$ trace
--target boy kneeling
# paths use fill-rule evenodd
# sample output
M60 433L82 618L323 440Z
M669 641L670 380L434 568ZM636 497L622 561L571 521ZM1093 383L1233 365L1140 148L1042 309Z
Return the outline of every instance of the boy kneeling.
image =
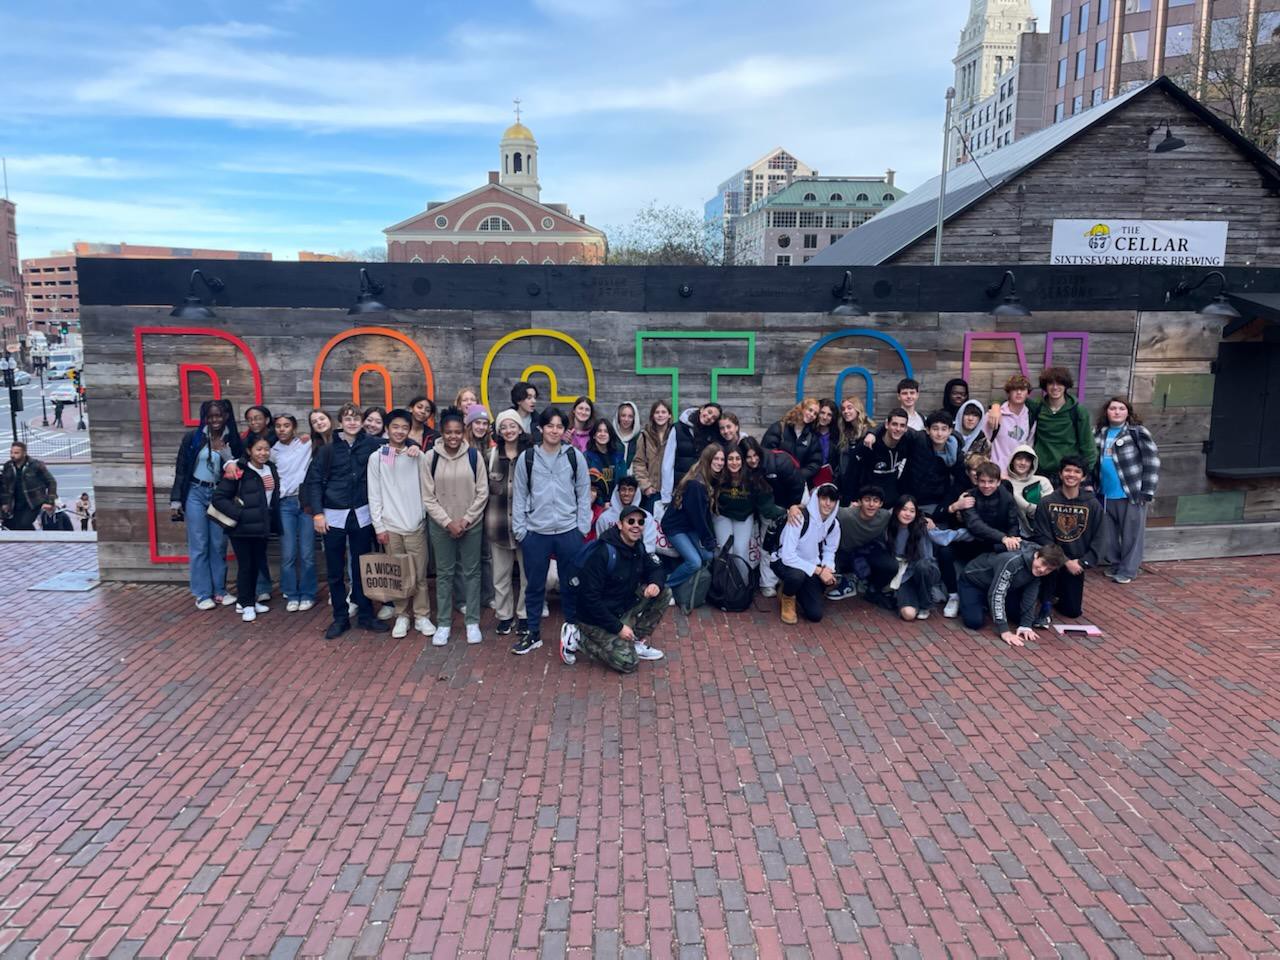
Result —
M671 604L671 591L665 587L665 570L657 556L646 549L643 538L647 514L640 506L633 504L621 508L617 525L606 530L588 550L575 579L578 595L577 625L580 633L579 649L621 674L634 672L640 659L659 660L664 653L646 642Z
M834 567L840 540L840 525L836 515L839 498L838 488L834 484L824 483L818 487L810 501L802 524L797 526L787 525L783 531L778 553L771 567L779 579L781 619L784 624L797 624L797 600L801 612L810 622L821 622L825 591L836 583Z
M1066 558L1061 548L1054 543L1034 549L1029 546L1013 551L984 554L968 563L959 582L960 610L965 626L974 631L982 628L989 608L998 634L1008 645L1020 647L1028 640L1039 640L1032 625L1038 612L1040 580L1065 565ZM1010 628L1009 609L1016 608L1018 625L1016 630Z

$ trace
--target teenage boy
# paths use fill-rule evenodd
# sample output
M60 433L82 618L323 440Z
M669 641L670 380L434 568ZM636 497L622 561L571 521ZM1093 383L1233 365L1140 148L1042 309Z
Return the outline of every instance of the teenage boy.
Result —
M959 582L961 616L966 627L972 630L980 630L985 622L986 612L990 610L997 634L1010 646L1022 647L1026 641L1039 640L1032 625L1038 605L1038 581L1059 569L1066 559L1060 547L1053 544L1036 548L1030 544L1023 549L1002 553L985 554L967 564ZM1011 612L1016 614L1017 629L1011 629Z
M0 469L0 517L4 518L8 527L15 530L32 530L43 506L55 504L57 492L56 480L43 462L29 457L27 445L19 440L11 444L9 461ZM218 583L216 592L221 592L222 585Z
M993 405L988 416L985 432L991 446L990 459L997 464L1003 475L1007 470L1011 457L1018 447L1032 443L1034 435L1034 425L1027 403L1031 388L1030 379L1020 374L1008 377L1004 387L1007 399L1003 404Z
M956 558L966 563L983 553L1019 550L1021 546L1021 530L1018 512L1012 492L1001 482L1000 472L994 463L989 461L977 465L975 487L966 493L974 499L974 506L961 511L960 516L963 525L973 539L954 543L953 548Z
M885 534L892 512L884 508L885 496L881 487L869 484L860 489L857 500L852 506L839 510L838 517L841 528L841 549L837 567L843 573L826 593L827 599L838 600L856 596L858 592L857 581L869 584L868 598L876 602L881 601L884 588L891 582L897 571L897 562L886 546Z
M897 384L897 395L900 408L906 412L909 427L914 430L921 431L925 429L924 419L916 409L920 388L919 382L911 378L904 378Z
M571 665L578 642L576 590L573 582L585 538L591 530L592 496L589 472L584 456L571 445L563 443L568 418L557 406L549 406L540 413L541 442L520 455L514 469L512 520L513 535L521 549L526 576L526 615L529 631L512 645L511 652L521 656L541 647L540 629L550 557L556 556L564 623L561 630L561 659Z
M391 554L413 556L420 565L425 563L427 545L424 524L426 513L423 493L425 462L420 450L408 437L412 424L412 414L407 409L397 408L388 412L385 421L387 440L375 455L369 457L367 479L370 510L377 541ZM420 569L412 596L393 602L395 620L391 636L398 639L407 636L410 622L408 610L412 600L414 628L428 638L437 632L429 617L430 606L425 569Z
M1105 507L1093 494L1081 491L1087 473L1084 460L1077 455L1066 455L1059 464L1061 487L1041 501L1035 513L1033 538L1042 545L1055 544L1061 548L1067 559L1060 569L1044 580L1040 593L1040 612L1034 626L1047 627L1051 625L1051 609L1055 604L1061 615L1078 618L1082 614L1085 571L1097 565L1104 541L1102 533Z
M308 440L296 435L296 418L288 414L275 416L274 423L276 441L272 448L270 458L276 465L280 483L281 551L280 583L288 612L309 610L313 607L318 587L315 559L315 532L304 509L301 496L303 484L312 459L313 446Z
M635 672L638 660L661 660L664 653L647 642L671 604L671 591L665 587L665 569L656 554L644 544L644 530L652 522L647 513L634 502L622 508L617 524L604 531L595 545L587 550L574 584L578 592L580 644L582 650L611 669L623 674Z
M351 580L350 594L356 607L357 623L362 629L379 633L388 632L390 625L377 619L370 603L363 593L359 559L362 554L371 552L374 536L367 490L367 465L369 457L379 450L380 441L363 431L363 416L359 407L349 402L339 409L339 432L315 454L303 487L305 508L312 513L315 532L323 536L327 578L334 618L325 634L325 639L336 639L350 629L345 568L349 565Z
M467 644L478 644L482 639L479 623L482 608L481 554L483 527L481 522L488 499L488 473L477 450L465 441L465 418L460 410L451 406L441 413L439 424L441 435L424 458L420 489L428 521L428 531L436 568L437 625L431 642L435 646L446 646L450 634L455 580L460 570L465 599L464 618Z
M797 607L806 620L816 623L822 621L824 592L836 585L835 563L841 540L841 524L836 514L839 500L839 490L834 484L824 483L818 487L808 505L804 521L798 527L788 524L783 531L777 557L771 565L779 581L780 615L783 624L797 624Z
M535 421L535 409L538 398L537 388L528 382L522 380L516 382L511 388L512 409L519 415L522 428L529 435L535 445L540 442L539 429Z
M908 434L907 440L913 448L908 455L908 468L904 478L903 491L916 497L919 509L931 518L938 508L951 503L964 487L966 479L963 462L958 453L958 444L952 436L953 418L938 410L925 419L925 432Z
M893 504L906 489L904 478L911 454L918 451L916 442L907 440L909 428L909 414L906 409L898 407L889 411L883 430L868 434L863 446L857 454L863 465L863 475L867 477L870 483L880 488L885 503Z
M1074 385L1074 380L1069 371L1062 367L1046 367L1039 376L1043 399L1029 400L1027 405L1035 431L1033 446L1039 459L1039 471L1057 487L1059 466L1065 456L1073 454L1082 458L1090 475L1096 466L1098 455L1092 426L1086 413L1068 392Z
M634 506L640 506L639 483L635 477L628 475L620 478L615 485L609 506L597 518L595 526L597 537L603 536L608 530L617 525L623 512ZM647 552L656 553L658 526L651 514L642 510L645 518L642 534L642 541Z

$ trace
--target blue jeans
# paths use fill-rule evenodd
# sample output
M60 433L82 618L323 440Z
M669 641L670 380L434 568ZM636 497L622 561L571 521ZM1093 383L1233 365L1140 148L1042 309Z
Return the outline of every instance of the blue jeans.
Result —
M557 534L543 534L528 532L520 543L524 572L528 578L525 594L526 600L526 614L530 637L539 634L550 560L554 554L557 563L562 610L565 623L574 623L576 619L576 589L573 584L585 545L582 534L575 528L569 531Z
M328 584L335 623L349 623L346 577L348 565L351 579L351 598L357 608L357 619L361 624L374 620L374 613L370 602L363 593L359 561L360 555L371 552L374 539L374 529L372 525L360 526L354 509L349 511L345 529L331 525L324 537L324 545Z
M303 512L298 495L283 498L281 502L281 592L286 600L314 601L317 591L317 573L315 563L315 534L312 517Z
M189 564L189 587L198 601L223 596L226 592L226 531L205 514L212 497L213 489L193 482L189 490L184 508Z
M672 548L680 554L683 562L668 575L666 583L669 588L674 589L692 577L697 571L714 557L714 553L702 547L690 534L681 532L668 535L668 540Z

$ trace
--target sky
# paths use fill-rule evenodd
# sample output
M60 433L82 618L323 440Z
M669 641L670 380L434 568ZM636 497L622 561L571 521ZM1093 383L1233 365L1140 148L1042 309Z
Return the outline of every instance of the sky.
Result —
M517 98L538 141L542 200L565 203L600 228L623 225L650 201L699 209L722 179L780 145L825 175L881 175L890 167L907 190L932 176L940 161L940 114L969 0L816 0L796 5L739 0L486 0L472 3L378 0L362 5L321 0L115 0L110 4L17 0L0 9L0 155L7 157L9 196L17 204L20 257L43 256L79 240L271 251L277 259L295 259L299 250L329 251L383 246L382 229L484 183ZM1045 26L1050 0L1032 0Z

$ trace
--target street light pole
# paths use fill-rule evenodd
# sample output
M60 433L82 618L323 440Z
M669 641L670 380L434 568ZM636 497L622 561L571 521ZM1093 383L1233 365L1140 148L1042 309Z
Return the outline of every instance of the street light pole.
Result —
M942 160L937 209L937 218L935 238L934 265L939 267L942 262L942 246L945 209L946 183L950 157L949 150L951 131L952 111L956 92L954 87L949 87L946 92L946 104Z
M46 361L44 356L33 357L33 362L37 370L40 380L42 412L42 427L48 427L49 425L45 392L45 381L44 376Z
M14 377L15 362L7 356L0 358L0 369L3 373L3 382L9 393L12 439L14 445L18 442L17 419L17 412L18 402L15 396Z

